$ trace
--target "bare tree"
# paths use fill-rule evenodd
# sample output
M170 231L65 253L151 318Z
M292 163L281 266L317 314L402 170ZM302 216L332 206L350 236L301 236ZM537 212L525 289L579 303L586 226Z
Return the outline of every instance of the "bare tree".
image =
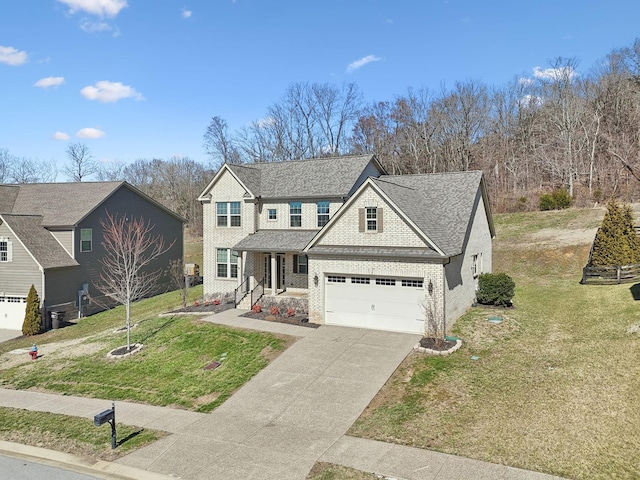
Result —
M104 236L101 244L105 251L105 256L101 259L102 269L100 280L95 286L103 293L117 302L125 306L127 335L127 350L130 350L130 309L131 303L152 293L156 288L158 280L163 273L162 269L150 270L150 264L173 246L173 242L168 246L161 235L153 235L153 225L141 217L135 218L119 217L106 212L106 217L100 222L104 232Z
M124 166L121 162L117 161L108 161L110 162L105 162L101 165L99 165L97 170L96 175L98 181L120 181L124 179Z
M242 163L239 152L232 137L229 135L227 122L219 116L212 117L212 119L204 135L204 145L205 151L212 159L214 169L225 163Z
M87 145L83 143L70 143L67 147L66 152L69 162L64 168L64 171L67 175L69 179L76 182L80 182L87 177L96 173L99 171L99 166L93 158Z
M174 285L179 292L183 309L187 307L187 299L189 287L189 280L185 274L185 263L183 258L170 261L169 272Z

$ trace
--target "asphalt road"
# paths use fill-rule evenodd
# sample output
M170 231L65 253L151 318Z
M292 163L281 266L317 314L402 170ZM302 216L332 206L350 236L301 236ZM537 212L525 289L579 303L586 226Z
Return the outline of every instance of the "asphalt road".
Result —
M99 477L95 477L45 465L44 465L21 459L0 455L0 480L32 480L36 479L57 480L99 480Z

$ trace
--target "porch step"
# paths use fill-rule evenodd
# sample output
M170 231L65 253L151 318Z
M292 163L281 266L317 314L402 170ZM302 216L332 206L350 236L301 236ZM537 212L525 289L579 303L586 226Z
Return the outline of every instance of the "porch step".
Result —
M241 309L247 309L247 310L251 308L251 296L252 295L248 294L240 301L236 308Z

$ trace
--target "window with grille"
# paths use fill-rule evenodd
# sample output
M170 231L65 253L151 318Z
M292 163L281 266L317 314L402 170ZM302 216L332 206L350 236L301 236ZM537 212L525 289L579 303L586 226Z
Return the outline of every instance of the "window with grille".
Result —
M290 202L289 206L290 208L290 227L302 227L302 202Z
M326 201L317 202L317 227L323 227L329 221L330 209L330 202Z

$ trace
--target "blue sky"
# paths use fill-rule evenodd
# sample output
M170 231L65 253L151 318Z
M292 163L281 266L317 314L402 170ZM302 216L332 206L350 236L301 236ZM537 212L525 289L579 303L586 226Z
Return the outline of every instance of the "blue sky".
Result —
M613 49L630 45L640 32L636 26L640 17L640 2L616 0L599 1L539 0L534 2L459 0L75 0L1 0L0 11L0 146L14 155L65 164L68 142L85 142L97 160L128 163L139 158L168 158L177 154L207 163L201 140L212 115L226 119L232 131L265 116L268 105L278 100L293 82L356 83L367 102L393 99L411 87L438 90L459 80L473 79L497 86L517 77L532 76L535 67L546 68L554 57L575 57L580 60L579 74L584 74Z

